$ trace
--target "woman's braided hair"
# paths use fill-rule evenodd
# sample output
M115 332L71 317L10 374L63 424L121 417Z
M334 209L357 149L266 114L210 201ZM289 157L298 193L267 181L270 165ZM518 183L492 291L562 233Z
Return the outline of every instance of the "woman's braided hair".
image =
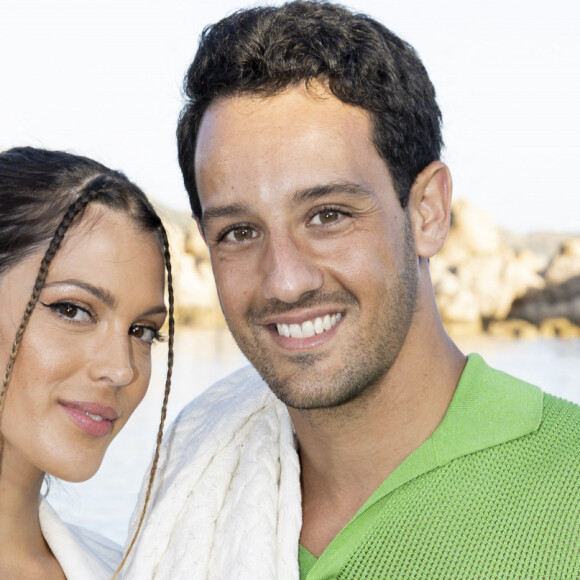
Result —
M23 336L44 284L51 264L71 226L82 216L87 206L93 202L126 214L143 230L155 234L162 247L167 275L168 297L168 362L165 388L153 462L150 471L147 492L138 527L128 551L132 548L141 527L150 498L158 462L170 390L174 356L174 294L169 244L166 231L157 213L143 192L120 172L111 170L96 161L64 152L25 147L11 149L0 154L0 276L31 254L38 251L48 243L28 302L13 342L0 391L0 421L8 387ZM3 441L0 436L0 474ZM123 566L124 560L115 575Z

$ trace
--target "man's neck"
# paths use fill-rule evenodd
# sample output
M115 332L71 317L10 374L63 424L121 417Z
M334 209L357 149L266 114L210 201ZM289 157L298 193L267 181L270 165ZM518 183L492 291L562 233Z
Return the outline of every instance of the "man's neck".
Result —
M350 521L357 511L387 477L417 448L434 432L445 414L465 365L466 359L440 328L429 335L415 333L421 343L421 349L412 336L406 342L395 363L380 385L351 402L337 409L323 409L306 411L289 409L301 449L300 453L303 501L303 525L300 543L316 556L320 555L340 530ZM433 336L432 344L425 345L425 336Z

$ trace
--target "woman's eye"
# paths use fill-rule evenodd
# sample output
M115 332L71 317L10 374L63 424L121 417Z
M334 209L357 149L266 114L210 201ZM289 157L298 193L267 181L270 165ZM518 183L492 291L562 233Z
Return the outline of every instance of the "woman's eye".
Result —
M232 229L225 235L223 239L234 242L244 242L256 237L257 235L256 231L252 228L247 226L239 226Z
M329 224L335 222L339 219L342 214L336 210L328 209L321 211L317 212L313 217L310 223L314 225L324 225Z
M42 304L61 317L72 321L83 322L90 322L92 318L91 314L83 308L73 303L63 302L59 302L51 304Z
M152 327L140 325L132 325L129 331L129 335L149 344L151 344L156 341L160 341L162 338L158 331Z

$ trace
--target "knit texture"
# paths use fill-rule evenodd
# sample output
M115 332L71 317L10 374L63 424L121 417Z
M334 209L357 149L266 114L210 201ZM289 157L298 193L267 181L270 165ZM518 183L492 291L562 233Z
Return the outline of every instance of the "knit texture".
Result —
M338 574L338 579L374 580L392 578L435 579L487 579L491 578L528 579L580 579L580 407L549 395L544 395L544 412L540 428L529 435L458 458L409 482L393 491L368 533Z

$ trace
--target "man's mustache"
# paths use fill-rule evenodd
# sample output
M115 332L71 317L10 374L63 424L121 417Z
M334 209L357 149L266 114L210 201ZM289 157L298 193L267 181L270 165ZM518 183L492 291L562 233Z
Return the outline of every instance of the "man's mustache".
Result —
M276 299L271 299L263 304L250 308L247 315L248 321L258 323L265 318L283 314L296 310L305 309L331 304L334 306L346 306L358 308L359 302L353 294L347 291L331 292L326 292L315 290L304 294L296 301L291 303L286 302Z

